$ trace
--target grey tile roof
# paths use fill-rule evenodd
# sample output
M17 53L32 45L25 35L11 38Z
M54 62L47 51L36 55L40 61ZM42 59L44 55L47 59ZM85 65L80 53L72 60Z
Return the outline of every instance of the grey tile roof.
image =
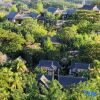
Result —
M74 8L70 8L65 12L68 12L66 13L70 15L76 12L77 10Z
M89 69L90 65L91 64L83 63L75 63L70 66L68 67L71 69L75 69L73 68L80 69Z
M40 63L36 66L41 67L47 67L52 69L52 63L54 67L55 65L56 67L59 68L61 67L58 61L45 60L42 60L38 62Z
M60 43L57 38L58 37L54 36L50 38L52 42L52 43L57 44L59 44Z
M39 15L40 14L34 13L29 13L29 16L33 18L37 18Z
M77 83L81 82L87 81L87 78L77 77L65 76L60 76L59 78L59 82L61 85L65 87L68 86L75 84L79 84Z
M78 83L87 81L87 78L79 77L65 76L59 76L59 80L58 80L60 84L64 87L76 84L78 84ZM52 77L54 76L49 75L45 75L46 79L49 79L47 80L52 81ZM42 76L43 75L38 75L37 79L40 80L40 79Z
M49 7L47 8L48 12L55 13L58 8L53 7Z
M80 9L91 10L94 8L94 5L85 5Z
M10 12L7 16L8 19L13 19L17 14L17 12Z

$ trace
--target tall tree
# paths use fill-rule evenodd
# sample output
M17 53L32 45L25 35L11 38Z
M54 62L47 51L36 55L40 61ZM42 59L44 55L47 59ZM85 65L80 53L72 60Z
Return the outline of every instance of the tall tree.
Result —
M43 5L42 1L38 1L40 2L37 2L36 10L40 13L43 12Z

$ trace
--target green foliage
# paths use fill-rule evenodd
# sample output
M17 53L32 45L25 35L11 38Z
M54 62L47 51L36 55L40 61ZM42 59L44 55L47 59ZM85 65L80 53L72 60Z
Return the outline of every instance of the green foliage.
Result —
M90 33L88 31L90 30L88 29L90 24L90 22L86 20L81 20L78 25L78 32L81 33Z
M98 68L96 69L100 68L100 61L98 60L94 60L93 63L93 68Z
M37 2L36 10L40 13L43 12L43 5L42 1L38 1L40 2Z
M100 19L100 14L97 12L90 10L81 10L79 11L78 11L74 14L72 15L71 19L74 20L78 21L79 22L81 20L85 20L89 21L93 23L98 22ZM69 19L70 19L70 18L69 17Z
M44 48L44 51L48 51L53 50L53 45L49 37L48 36L47 40L45 40L43 48Z
M27 19L23 21L21 25L22 26L22 30L21 30L23 35L26 35L27 33L31 34L36 38L43 36L44 36L48 33L47 32L43 26L44 25L39 25L37 21L38 20L29 19Z
M71 45L72 40L77 33L77 26L73 25L72 27L66 27L59 32L58 36L61 41L69 46Z
M16 34L17 33L14 33L7 31L1 29L0 32L0 51L7 53L17 52L18 51L23 49L23 45L25 42L25 41L21 36Z
M40 68L37 66L34 70L34 71L37 75L40 74L47 74L47 71L44 69Z
M28 72L28 70L25 64L25 61L23 59L19 58L18 58L12 62L12 70L23 73L26 72Z
M10 10L12 12L17 12L18 10L16 6L17 5L13 5Z
M25 38L26 42L26 44L33 44L35 41L34 37L30 34L26 34Z
M41 87L43 94L43 100L67 100L66 92L62 90L62 86L58 83L59 82L55 80L51 82L49 82L49 89L48 90L44 87L43 86Z
M100 44L98 43L94 43L96 44L88 44L84 46L83 45L80 49L80 59L84 61L94 62L92 61L95 59L100 60Z

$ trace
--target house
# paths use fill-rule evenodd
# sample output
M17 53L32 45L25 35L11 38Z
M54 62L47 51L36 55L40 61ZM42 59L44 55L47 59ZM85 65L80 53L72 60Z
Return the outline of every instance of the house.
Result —
M18 13L16 12L11 12L7 15L7 19L11 21L15 22L15 18Z
M68 16L73 14L76 13L77 9L73 8L70 8L65 11L63 11L62 15L62 19L64 19L68 17Z
M80 9L89 10L98 11L100 14L100 6L96 5L85 5Z
M40 14L34 13L29 13L29 16L33 18L34 19L38 19L40 16Z
M14 22L19 21L21 21L25 19L32 18L28 15L30 14L26 14L15 12L11 12L7 15L7 19Z
M48 75L53 75L57 73L59 73L59 71L61 67L58 61L46 60L40 60L38 65L37 66L42 69L46 70Z
M70 64L72 65L68 67L69 69L69 74L74 74L74 73L87 71L90 69L90 64L84 63L72 63L74 64Z
M78 83L87 81L87 78L82 77L78 77L66 76L59 76L59 78L55 80L59 80L58 81L63 87L63 88L67 87L78 84ZM52 78L54 77L50 75L38 75L37 79L40 85L41 84L42 84L48 88L49 88L49 83L48 85L49 81L51 81L55 79L56 78Z
M47 11L53 14L61 14L62 13L61 9L54 7L49 7L48 6Z
M41 20L45 20L43 19L44 17L40 14L35 13L31 13L17 12L11 12L7 15L7 19L14 22L17 21L21 21L25 19L31 18Z

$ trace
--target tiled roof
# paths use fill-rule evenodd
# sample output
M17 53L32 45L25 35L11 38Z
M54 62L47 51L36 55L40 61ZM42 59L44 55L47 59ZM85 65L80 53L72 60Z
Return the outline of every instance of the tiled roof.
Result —
M17 12L10 12L7 16L8 19L13 19L17 14Z
M91 10L94 8L94 5L85 5L80 9Z
M59 82L62 86L66 87L64 86L68 86L79 83L79 82L83 82L87 80L87 78L77 77L65 76L60 76L59 78Z
M39 15L40 14L34 13L30 13L29 16L33 18L37 18Z
M48 12L54 13L58 8L52 7L48 7L47 11L48 9Z
M79 77L65 76L59 76L59 79L58 80L60 84L64 87L76 84L78 84L78 83L87 81L87 78ZM53 77L52 79L53 76L49 75L45 75L45 78L50 81L52 81ZM40 80L42 76L43 75L38 75L37 79Z
M91 64L83 63L75 63L73 64L68 68L73 69L73 68L80 69L89 69L90 65Z
M50 38L52 42L52 43L59 44L60 43L57 38L58 37L54 36Z
M40 60L42 61L39 61L38 67L45 67L52 68L52 66L59 68L61 67L58 61L45 60Z
M68 13L66 14L70 14L68 15L75 13L76 11L76 9L74 8L69 8L66 12Z

